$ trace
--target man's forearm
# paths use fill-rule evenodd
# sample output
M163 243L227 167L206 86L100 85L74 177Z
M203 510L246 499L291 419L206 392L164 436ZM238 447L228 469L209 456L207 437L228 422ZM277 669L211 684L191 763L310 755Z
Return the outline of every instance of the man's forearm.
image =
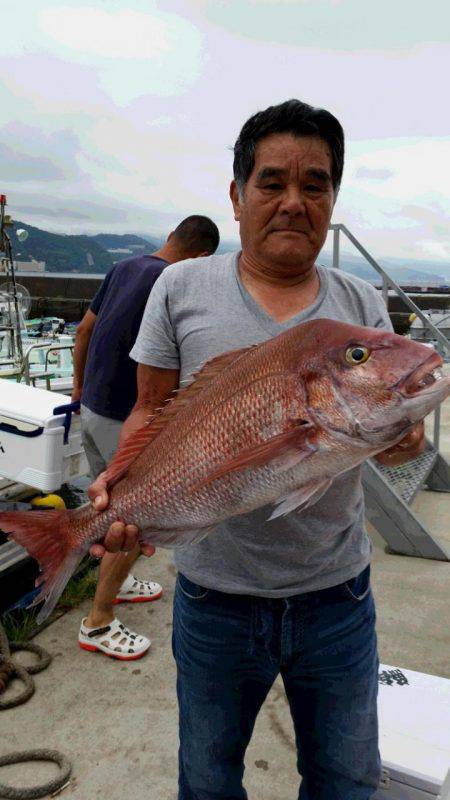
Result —
M156 404L149 402L148 403L136 405L132 410L127 418L124 422L120 432L119 442L119 446L122 446L127 439L137 430L142 427L155 412L156 410Z
M138 389L136 402L129 416L125 421L122 427L118 444L122 446L128 437L147 422L149 418L165 405L166 401L173 397L174 390L178 388L179 382L179 370L173 370L154 368L139 364L137 371L137 385Z

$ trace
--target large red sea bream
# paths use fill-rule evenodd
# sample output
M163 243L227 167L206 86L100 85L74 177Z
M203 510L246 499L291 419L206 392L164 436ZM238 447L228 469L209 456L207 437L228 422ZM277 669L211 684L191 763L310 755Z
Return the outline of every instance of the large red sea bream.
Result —
M27 550L42 566L41 590L37 601L46 600L39 619L44 619L54 607L68 579L91 545L104 537L111 523L119 518L140 528L140 541L158 546L185 546L209 534L219 522L269 504L275 505L271 518L306 508L316 502L338 475L400 440L412 427L450 394L450 379L440 375L441 357L429 347L387 332L323 319L303 323L260 345L224 354L209 361L189 385L125 443L108 467L110 505L100 514L89 503L73 511L24 512L0 512L0 527ZM275 521L272 534L278 535Z

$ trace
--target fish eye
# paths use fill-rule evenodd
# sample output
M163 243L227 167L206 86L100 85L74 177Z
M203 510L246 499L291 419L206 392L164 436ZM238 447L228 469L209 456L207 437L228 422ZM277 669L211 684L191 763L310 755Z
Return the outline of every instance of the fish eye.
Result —
M370 355L370 351L366 347L360 346L354 346L347 349L346 354L346 360L349 364L354 365L365 363L369 359Z

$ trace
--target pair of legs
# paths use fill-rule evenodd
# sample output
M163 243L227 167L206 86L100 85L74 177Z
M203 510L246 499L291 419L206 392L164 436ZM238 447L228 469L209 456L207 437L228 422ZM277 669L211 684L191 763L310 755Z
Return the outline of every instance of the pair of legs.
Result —
M378 748L377 713L378 665L375 629L375 613L367 569L356 578L337 587L290 598L273 600L222 593L204 589L182 575L178 577L174 606L173 648L177 666L177 688L180 712L179 800L248 800L243 786L244 758L257 715L277 675L281 673L294 725L298 758L298 770L302 777L299 800L368 800L377 789L380 767Z
M130 553L106 553L101 560L98 582L91 609L81 625L85 629L103 629L115 619L114 607L118 596L124 600L148 600L157 599L161 594L161 587L153 581L141 581L132 577L130 571L140 552L140 547L136 546ZM122 422L96 414L82 405L81 410L82 436L92 480L105 470L117 448ZM118 629L113 635L124 644L131 644L125 641L127 636L137 636ZM140 636L141 649L147 644L146 650L151 642Z

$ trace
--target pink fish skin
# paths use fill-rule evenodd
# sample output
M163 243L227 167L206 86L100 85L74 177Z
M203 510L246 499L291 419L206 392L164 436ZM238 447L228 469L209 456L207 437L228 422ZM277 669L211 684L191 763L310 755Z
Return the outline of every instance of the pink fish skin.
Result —
M118 519L139 525L141 541L159 546L177 546L200 540L224 520L268 504L276 505L272 518L315 503L338 475L399 441L412 427L450 394L450 380L438 372L443 360L429 347L387 332L323 319L303 323L260 345L225 354L207 363L190 386L182 390L117 452L107 470L111 502L105 511L97 514L89 503L73 511L0 512L0 526L41 564L41 591L35 602L46 601L38 619L44 619L54 607L71 573L92 544L102 540L112 522Z

